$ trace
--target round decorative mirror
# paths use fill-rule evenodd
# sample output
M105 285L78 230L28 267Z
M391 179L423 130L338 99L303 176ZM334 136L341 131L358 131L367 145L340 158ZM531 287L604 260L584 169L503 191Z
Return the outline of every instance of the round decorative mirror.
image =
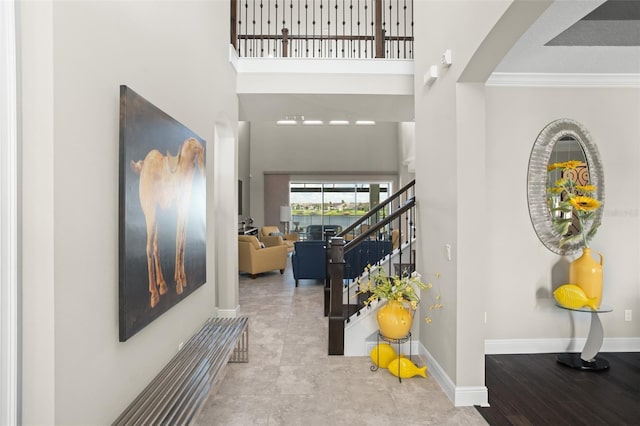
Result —
M548 124L539 134L534 144L529 161L527 184L527 193L530 217L537 236L546 247L553 252L562 255L572 254L580 250L584 245L578 234L593 236L600 223L603 209L597 208L584 224L584 230L577 229L573 219L571 209L559 208L563 203L560 195L549 194L548 189L553 186L553 182L562 179L570 179L580 185L596 187L592 196L602 204L604 200L604 180L602 164L597 148L586 129L579 123L570 119L559 119ZM555 165L572 163L570 170L555 169Z

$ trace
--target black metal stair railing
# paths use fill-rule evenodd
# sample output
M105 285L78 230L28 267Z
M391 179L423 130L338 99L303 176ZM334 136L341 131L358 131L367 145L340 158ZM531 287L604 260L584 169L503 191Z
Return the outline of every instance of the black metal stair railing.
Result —
M365 295L357 295L356 280L365 270L366 266L385 266L390 274L401 275L412 272L415 268L415 259L413 243L415 236L415 181L412 181L335 237L327 236L328 243L327 256L328 271L325 286L325 315L329 317L329 333L328 354L341 356L344 352L344 328L352 315L359 315L364 305ZM343 303L346 296L348 303Z
M240 57L286 57L309 58L380 58L413 59L413 0L231 0L231 42Z

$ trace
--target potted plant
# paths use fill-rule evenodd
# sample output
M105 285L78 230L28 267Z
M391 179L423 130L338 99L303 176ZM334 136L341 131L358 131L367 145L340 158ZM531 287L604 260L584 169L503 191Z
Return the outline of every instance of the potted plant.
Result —
M365 274L366 278L357 280L358 286L358 294L363 294L368 296L364 303L369 306L373 301L384 300L388 302L378 310L377 317L380 333L385 337L392 339L400 339L408 336L413 320L413 316L420 302L420 296L419 292L431 289L433 284L421 282L421 274L416 272L393 276L388 274L382 266L374 269L368 265ZM439 302L440 296L435 296L436 301L428 308L433 309L443 307ZM428 315L425 319L426 323L431 323L431 319Z

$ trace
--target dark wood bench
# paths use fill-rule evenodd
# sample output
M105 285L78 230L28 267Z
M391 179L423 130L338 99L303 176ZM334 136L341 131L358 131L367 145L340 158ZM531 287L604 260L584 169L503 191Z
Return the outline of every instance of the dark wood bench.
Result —
M202 404L223 378L224 368L228 362L248 362L248 317L236 318L211 318L203 326L183 347L115 421L112 425L180 425L189 424L197 415Z

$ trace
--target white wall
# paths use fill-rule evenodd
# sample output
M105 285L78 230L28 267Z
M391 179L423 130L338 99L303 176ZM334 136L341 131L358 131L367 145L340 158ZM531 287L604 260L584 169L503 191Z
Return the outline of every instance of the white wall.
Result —
M214 252L217 222L209 213L207 227L207 283L125 343L118 343L118 238L119 84L126 84L207 141L207 210L213 211L212 189L217 178L211 159L215 140L215 121L234 127L237 120L234 72L228 63L228 20L220 19L212 26L215 16L229 16L228 2L115 2L22 2L20 25L24 163L23 161L23 303L24 309L23 408L24 424L109 424L174 354L179 343L186 340L215 310L216 256ZM233 187L216 198L225 201L223 217L235 219L237 211ZM235 163L236 147L218 149L216 163ZM227 259L236 258L232 250Z
M257 226L264 226L264 173L278 173L316 175L328 174L339 175L355 174L364 175L398 175L398 157L397 125L393 123L378 123L373 126L331 126L327 125L317 126L279 126L272 122L251 122L250 166L251 170L251 213Z
M55 320L54 251L54 176L53 51L53 2L19 2L18 7L19 83L18 94L20 101L20 127L23 163L21 167L22 186L21 190L22 202L21 232L22 236L22 372L22 422L26 424L55 424Z
M398 124L398 132L399 162L398 166L399 174L399 182L400 188L415 178L415 147L416 143L415 134L415 122L402 122Z
M640 122L640 89L608 88L506 88L492 87L487 89L487 194L490 211L488 217L492 238L485 247L490 273L487 290L487 308L490 314L486 330L486 339L526 339L586 337L589 326L589 315L571 314L554 306L552 290L563 282L553 282L551 274L554 269L567 271L568 263L578 256L562 257L547 250L537 238L529 218L526 193L528 159L535 139L546 124L558 118L571 118L583 124L590 133L599 150L604 166L605 198L602 225L589 246L604 255L604 286L603 303L614 307L614 312L601 315L606 338L640 338L640 321L635 313L640 311L640 273L638 267L640 244L637 236L640 229L639 212L640 173L637 165L640 158ZM635 319L631 322L624 322L624 309L632 309Z
M482 344L482 322L478 315L483 305L481 289L488 278L474 269L484 257L484 246L487 234L486 227L475 219L488 208L479 198L478 187L483 191L484 114L482 110L474 112L469 107L477 107L482 96L475 87L459 87L457 81L480 44L509 5L508 1L458 1L454 2L415 2L416 14L424 20L415 28L416 140L416 193L418 205L419 230L417 269L429 280L438 272L441 278L434 280L434 290L442 295L443 309L429 313L434 322L420 328L420 341L429 350L456 387L478 387L481 394L484 383L484 348ZM453 51L453 65L447 69L441 68L439 79L431 86L424 86L423 76L432 64L440 64L440 57L447 48ZM446 259L445 244L452 244L452 261ZM426 316L428 307L425 303L421 308L421 314Z
M432 353L457 388L479 389L483 381L484 339L531 341L586 336L589 319L554 308L551 292L551 275L568 264L569 259L562 259L546 250L535 235L529 217L526 196L526 178L529 155L535 139L542 128L553 119L568 117L581 121L591 132L604 159L606 190L604 223L591 246L605 253L605 302L614 306L615 312L603 316L605 336L635 342L640 334L638 322L623 322L624 309L638 310L640 288L638 268L638 174L636 167L640 151L634 142L639 136L640 97L637 89L527 89L484 87L482 82L507 46L503 34L511 36L544 9L545 4L528 2L429 2L417 4L419 16L428 17L424 26L416 27L416 177L418 194L420 243L418 268L426 275L439 272L444 308L433 316L433 323L420 329L421 343ZM440 75L432 86L422 87L422 76L431 64L436 64L445 48L453 51L453 65L448 69L440 68ZM443 248L448 242L453 244L453 261L446 261Z

